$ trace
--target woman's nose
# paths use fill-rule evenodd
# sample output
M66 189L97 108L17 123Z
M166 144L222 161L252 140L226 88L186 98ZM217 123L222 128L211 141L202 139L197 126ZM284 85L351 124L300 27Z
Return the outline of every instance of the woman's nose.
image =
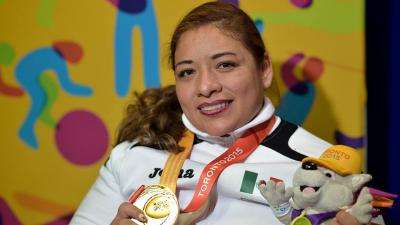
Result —
M204 71L202 71L199 77L198 88L198 95L201 96L208 97L212 95L214 93L219 92L222 90L222 86L217 76L218 75L213 72L208 70Z

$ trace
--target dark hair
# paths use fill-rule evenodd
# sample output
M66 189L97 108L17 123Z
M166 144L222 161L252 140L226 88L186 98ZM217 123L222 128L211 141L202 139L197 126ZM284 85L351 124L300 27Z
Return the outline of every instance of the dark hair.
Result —
M175 64L175 59L174 57L179 40L184 32L206 25L211 24L215 26L223 32L235 39L240 41L250 52L254 58L257 64L260 68L264 66L264 57L267 53L263 40L253 21L244 11L237 7L228 3L218 2L208 2L197 7L192 10L180 21L175 30L171 39L169 60L171 68L174 70Z
M177 98L174 84L166 87L157 89L147 89L141 94L135 93L135 98L134 103L128 105L125 116L120 125L117 136L116 145L124 141L131 141L136 140L140 145L152 147L158 149L173 151L179 151L178 142L184 131L184 126L181 120L182 111Z

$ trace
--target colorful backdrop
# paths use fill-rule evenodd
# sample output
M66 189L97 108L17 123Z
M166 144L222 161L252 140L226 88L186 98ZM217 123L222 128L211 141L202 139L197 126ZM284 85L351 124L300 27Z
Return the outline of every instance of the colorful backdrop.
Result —
M66 224L94 180L100 167L107 158L115 136L115 131L133 92L174 83L173 74L168 67L168 43L175 25L188 10L205 1L169 0L73 0L0 0L0 136L2 145L0 149L0 224ZM364 0L326 0L322 1L302 0L239 0L230 2L240 7L250 14L262 35L272 58L277 85L280 91L280 99L275 99L278 114L295 123L302 125L312 132L333 143L342 143L364 150L366 93L365 89Z

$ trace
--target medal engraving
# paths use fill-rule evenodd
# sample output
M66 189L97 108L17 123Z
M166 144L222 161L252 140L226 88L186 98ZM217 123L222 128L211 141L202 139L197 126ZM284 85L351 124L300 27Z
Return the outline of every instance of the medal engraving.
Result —
M166 196L162 196L160 197L156 197L152 199L146 204L145 209L146 214L153 218L157 218L157 219L165 217L169 215L170 213L170 199L165 197Z
M144 191L142 192L133 204L134 205L143 211L148 220L148 223L143 223L134 219L131 220L140 225L146 224L147 225L173 225L178 217L179 212L179 208L177 199L174 193L168 188L164 186L160 185L150 185L145 187Z

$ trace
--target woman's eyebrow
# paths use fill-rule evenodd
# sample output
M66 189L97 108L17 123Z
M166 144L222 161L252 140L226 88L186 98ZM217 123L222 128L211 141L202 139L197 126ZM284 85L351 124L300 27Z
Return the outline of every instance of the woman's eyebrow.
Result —
M223 56L227 55L231 55L236 56L236 53L230 52L220 52L222 53L218 53L211 56L212 59L214 60ZM180 65L185 64L192 64L193 62L193 60L183 60L181 61L180 61L175 64L175 68Z
M232 55L236 56L236 54L232 52L221 52L223 53L218 53L211 56L213 57L211 57L213 60L226 55Z
M185 64L192 64L193 62L193 60L183 60L175 64L174 68L175 66L175 68L180 65Z

